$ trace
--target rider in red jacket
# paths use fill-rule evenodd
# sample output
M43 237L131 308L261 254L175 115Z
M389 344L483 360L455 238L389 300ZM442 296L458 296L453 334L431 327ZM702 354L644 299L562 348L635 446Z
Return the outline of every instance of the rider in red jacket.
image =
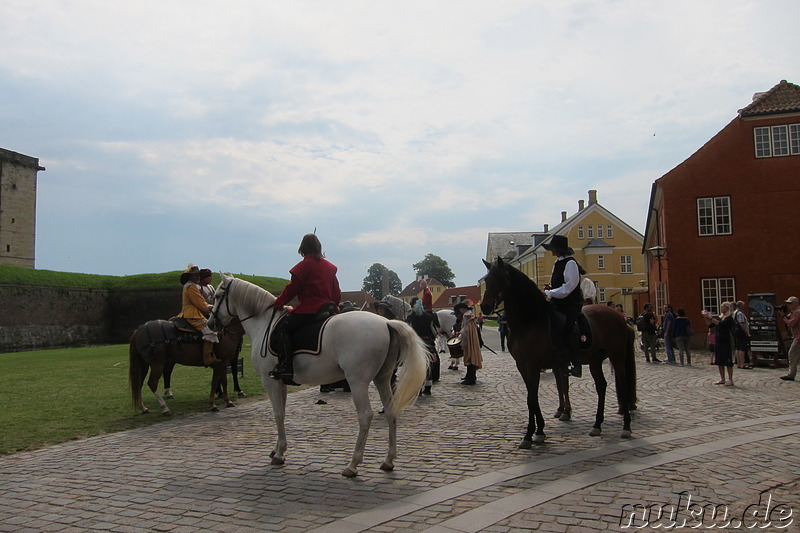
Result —
M341 293L336 274L338 268L324 258L320 241L315 234L306 234L302 239L298 252L304 258L290 270L291 280L276 300L275 305L276 310L288 309L289 315L276 332L280 336L283 349L276 367L270 374L274 379L280 379L289 384L293 383L293 374L291 334L304 325L312 322L322 307L332 302L337 309L341 298ZM293 309L287 305L296 296L298 300L297 307Z

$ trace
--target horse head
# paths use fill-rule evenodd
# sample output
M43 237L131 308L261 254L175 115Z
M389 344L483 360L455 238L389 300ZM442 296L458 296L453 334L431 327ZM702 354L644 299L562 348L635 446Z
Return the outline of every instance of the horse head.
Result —
M509 288L509 274L501 258L497 258L495 263L491 264L484 260L483 262L489 271L484 279L486 288L481 303L481 310L484 315L491 315L503 301L503 293Z
M220 272L222 280L215 292L214 298L214 302L207 325L211 329L215 331L219 331L230 322L233 318L237 316L230 308L230 300L228 296L233 277Z

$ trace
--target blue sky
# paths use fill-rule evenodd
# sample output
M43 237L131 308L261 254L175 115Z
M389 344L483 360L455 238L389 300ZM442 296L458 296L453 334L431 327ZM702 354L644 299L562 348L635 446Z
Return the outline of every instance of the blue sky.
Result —
M768 90L783 79L798 84L800 3L793 0L702 0L659 2L638 0L333 2L321 1L140 1L136 2L5 0L0 6L0 147L35 157L48 169L39 174L36 264L39 269L120 275L183 269L189 261L215 270L283 277L300 258L295 252L303 234L316 229L329 259L339 266L342 289L358 290L369 266L378 261L398 273L404 285L414 280L412 265L431 252L448 261L459 285L475 284L482 274L488 231L539 231L560 221L561 210L573 214L589 189L597 189L600 203L641 232L652 182L691 155L736 116L756 92Z

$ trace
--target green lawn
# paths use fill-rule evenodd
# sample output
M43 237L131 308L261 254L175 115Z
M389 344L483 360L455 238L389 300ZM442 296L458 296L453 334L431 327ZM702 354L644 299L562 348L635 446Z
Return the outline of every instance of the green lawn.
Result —
M3 407L0 411L0 455L40 448L52 444L144 426L165 420L149 388L144 387L143 398L152 413L143 415L133 409L128 382L128 345L119 345L47 350L0 354L0 397ZM177 366L173 374L172 386L177 398L168 401L175 417L206 411L212 371L206 368ZM265 398L260 381L250 365L250 340L246 337L242 353L245 376L239 380L241 387L248 395L248 399L234 399L237 404ZM232 381L229 375L229 393L234 397Z

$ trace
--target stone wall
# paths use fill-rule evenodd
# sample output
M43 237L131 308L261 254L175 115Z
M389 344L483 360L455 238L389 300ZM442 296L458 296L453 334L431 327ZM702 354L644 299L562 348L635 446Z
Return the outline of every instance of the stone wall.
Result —
M167 319L179 312L181 305L181 290L137 290L119 291L0 285L0 353L46 348L127 343L136 326L149 320L158 318Z

